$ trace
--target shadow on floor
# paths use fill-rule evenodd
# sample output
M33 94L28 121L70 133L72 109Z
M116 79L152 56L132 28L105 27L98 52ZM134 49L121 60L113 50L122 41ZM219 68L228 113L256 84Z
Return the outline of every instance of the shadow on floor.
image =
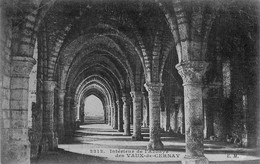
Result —
M130 136L123 136L123 132L118 132L110 127L104 124L91 124L82 126L75 132L73 136L67 138L63 146L66 145L69 149L62 147L55 152L42 154L39 159L30 160L32 164L104 164L102 163L111 164L122 164L143 163L141 164L156 163L160 164L162 163L181 164L180 158L178 161L163 161L157 162L153 161L147 162L135 162L128 160L128 162L124 161L112 161L105 157L92 156L92 154L88 154L85 150L93 149L97 148L112 149L124 149L145 150L149 139L149 134L145 134L145 137L143 141L132 141ZM234 154L236 153L240 155L254 155L255 152L252 148L251 152L246 149L234 148L226 143L219 142L205 141L204 144L204 148L205 154L211 156L215 154ZM173 136L166 133L162 133L162 140L164 144L164 150L181 153L184 154L185 150L185 142L184 138L180 137ZM208 163L213 164L260 164L260 160L234 161L219 161L213 160ZM78 149L81 151L74 151Z

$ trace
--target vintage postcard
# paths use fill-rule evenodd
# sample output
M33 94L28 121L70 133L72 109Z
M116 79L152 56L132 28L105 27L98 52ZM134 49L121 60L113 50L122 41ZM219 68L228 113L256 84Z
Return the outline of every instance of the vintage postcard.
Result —
M138 163L227 164L243 163L260 164L260 157L259 68L259 0L254 0L0 0L0 7L0 117L1 133L0 164L61 164Z

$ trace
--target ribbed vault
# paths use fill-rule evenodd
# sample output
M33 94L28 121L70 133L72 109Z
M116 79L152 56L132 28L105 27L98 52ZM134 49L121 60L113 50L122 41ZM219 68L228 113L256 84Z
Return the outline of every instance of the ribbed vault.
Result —
M0 163L29 163L30 150L33 158L38 156L39 149L43 152L56 150L58 142L64 142L65 138L69 138L77 128L79 114L82 119L82 105L87 96L94 95L100 99L104 107L106 123L126 135L132 135L132 140L143 140L141 126L149 127L149 138L148 149L165 149L159 134L162 130L185 135L186 153L184 163L193 161L207 163L204 153L203 139L214 135L221 140L225 140L228 133L232 133L246 147L250 145L258 145L260 132L256 121L260 119L255 113L259 113L258 75L259 65L258 49L259 38L258 3L254 0L236 0L228 1L200 0L194 1L176 0L32 0L2 0L0 6L0 45L0 56L2 63L0 70L0 89L3 93L0 99L1 142L0 146L2 155ZM37 63L37 88L32 109L28 109L28 94L35 92L28 89L30 73L35 63ZM32 110L32 128L29 132L30 143L28 139L28 110ZM32 57L38 55L37 61Z

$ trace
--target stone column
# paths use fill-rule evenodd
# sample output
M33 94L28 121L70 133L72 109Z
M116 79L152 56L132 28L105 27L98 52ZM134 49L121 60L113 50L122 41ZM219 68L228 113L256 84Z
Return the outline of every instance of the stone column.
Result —
M131 102L130 104L130 125L134 124L133 123L133 106Z
M132 140L134 140L138 141L143 139L142 135L141 134L141 118L142 102L142 93L140 92L131 92L131 94L133 101L133 131Z
M180 101L179 112L181 112L182 118L181 133L181 134L185 134L185 119L184 104L184 99L182 96L182 99Z
M3 163L19 163L23 164L30 163L30 144L28 136L28 99L29 79L29 75L31 71L34 64L36 63L34 59L30 57L21 57L15 56L12 58L11 69L11 74L10 97L10 111L6 114L6 118L4 124L5 126L2 133L8 134L8 137L3 144L2 151L2 159L1 159Z
M77 116L77 112L78 106L77 108L77 103L74 99L72 102L71 119L70 117L71 121L71 124L72 132L74 132L76 128L76 122Z
M107 113L108 126L109 125L111 125L111 109L109 105L107 105L106 107Z
M129 136L131 135L130 130L130 97L126 96L124 96L122 97L123 105L123 111L124 127L124 134L122 135Z
M204 138L208 138L213 135L216 135L215 131L216 132L219 139L223 139L226 137L220 133L226 134L224 133L223 122L224 122L223 117L225 116L219 116L222 114L218 112L220 112L222 107L221 106L222 103L220 95L221 95L221 83L212 83L203 88L203 93L204 99L203 97L204 109ZM214 124L216 125L216 129L214 128Z
M117 103L118 111L118 132L123 132L123 112L121 100L120 102L119 100L115 103Z
M44 81L43 86L44 86L44 90L43 107L43 137L44 143L48 143L48 147L47 149L52 151L56 149L58 145L57 140L57 136L55 136L54 129L54 90L56 86L56 82L54 81Z
M115 117L115 129L118 129L118 108L117 110L118 106L115 104L117 103L114 103L114 107Z
M80 105L80 122L83 123L84 123L84 118L85 120L84 115L84 107L85 105L83 101Z
M202 78L205 73L206 69L207 69L208 63L204 61L187 61L184 63L180 63L176 65L176 67L183 80L184 92L185 116L185 132L186 138L185 136L186 146L186 154L182 162L186 164L187 163L208 163L208 159L204 156L203 139L203 121L202 86Z
M150 115L149 108L150 110L149 103L148 93L144 95L145 99L146 107L146 124L147 126L145 127L149 127L150 123Z
M107 124L107 112L105 107L103 105L104 117L104 123Z
M58 96L59 100L59 104L58 119L58 131L59 141L63 142L61 141L63 141L64 133L64 102L65 90L59 90Z
M143 110L143 127L148 127L149 125L149 109L148 94L147 96L146 92L142 92L143 96L143 108L142 106Z
M113 129L114 126L114 108L112 104L111 104L110 108L111 112L110 114L111 120L111 125Z
M117 108L113 103L112 107L113 111L113 121L111 122L113 122L112 126L113 124L112 128L113 126L113 129L118 129L118 115Z
M65 120L65 136L71 136L71 121L70 116L71 118L70 114L71 116L71 103L72 97L68 96L66 96L65 99L65 111L64 115L65 117L64 116Z
M148 90L149 106L149 111L150 119L149 123L150 123L149 127L150 135L150 139L147 149L163 149L163 143L161 142L160 135L160 92L163 86L163 84L161 83L146 83L145 85L147 92Z
M220 83L214 83L216 84L212 84L213 93L209 102L209 106L212 108L214 108L214 118L213 116L214 121L213 124L214 134L217 136L218 140L225 140L226 136L225 120L225 116L223 111L224 109L222 105L223 105L223 100L221 96L222 94L222 84Z

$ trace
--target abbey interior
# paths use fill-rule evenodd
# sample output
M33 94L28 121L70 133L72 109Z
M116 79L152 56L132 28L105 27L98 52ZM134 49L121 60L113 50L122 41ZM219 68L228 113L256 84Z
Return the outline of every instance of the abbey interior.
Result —
M139 147L146 152L174 151L178 142L181 146L176 151L181 151L181 158L175 158L175 163L214 163L211 157L219 158L217 148L227 149L238 158L235 162L246 163L254 162L258 164L259 160L250 161L248 156L259 157L260 136L258 79L259 61L258 51L259 45L259 4L257 0L125 0L2 0L0 6L0 87L1 163L22 164L42 162L43 158L63 153L62 145L68 145L86 130L93 126L92 135L98 132L98 127L105 127L114 133L110 137L120 137L112 141L126 147L111 149L106 153L127 152L128 147ZM85 100L92 94L102 102L103 114L99 119L100 124L90 124L85 110ZM153 157L159 160L168 159L167 163L174 163L167 153ZM102 147L102 142L96 141L100 149L95 151L106 151ZM88 152L91 144L85 144L84 151ZM86 132L82 139L92 136ZM76 143L82 146L81 152L85 143ZM226 159L229 153L224 153ZM216 146L209 147L209 143ZM110 162L105 160L100 162Z

